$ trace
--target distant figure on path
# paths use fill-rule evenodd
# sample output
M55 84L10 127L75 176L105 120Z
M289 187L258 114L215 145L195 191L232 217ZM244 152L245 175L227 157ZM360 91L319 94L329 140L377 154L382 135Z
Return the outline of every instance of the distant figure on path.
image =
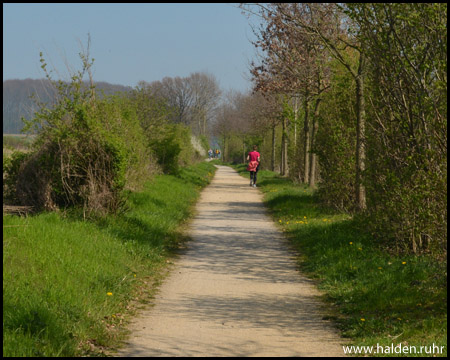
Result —
M211 159L213 154L213 152L211 148L208 150L208 155L210 160Z
M255 144L253 147L253 151L249 152L247 157L247 161L249 161L247 169L250 173L250 186L256 187L257 175L258 169L259 171L260 159L260 154L257 150L257 146Z

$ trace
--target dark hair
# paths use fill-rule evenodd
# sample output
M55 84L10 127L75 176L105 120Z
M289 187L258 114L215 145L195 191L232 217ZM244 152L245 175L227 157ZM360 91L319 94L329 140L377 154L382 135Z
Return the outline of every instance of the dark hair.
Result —
M253 145L253 151L256 151L257 150L257 146L255 145Z

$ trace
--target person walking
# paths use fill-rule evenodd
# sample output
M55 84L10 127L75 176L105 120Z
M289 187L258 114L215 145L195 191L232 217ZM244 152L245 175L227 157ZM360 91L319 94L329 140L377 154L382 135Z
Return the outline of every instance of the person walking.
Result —
M258 170L259 172L260 160L260 154L257 150L257 146L255 144L253 147L253 151L249 152L247 156L247 161L249 161L247 168L247 171L251 172L250 173L250 186L256 187L257 175Z
M208 150L208 153L209 159L212 159L213 152L211 148Z

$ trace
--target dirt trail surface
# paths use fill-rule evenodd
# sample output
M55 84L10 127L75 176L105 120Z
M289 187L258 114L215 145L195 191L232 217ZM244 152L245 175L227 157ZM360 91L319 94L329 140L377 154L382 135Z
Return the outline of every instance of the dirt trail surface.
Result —
M191 238L186 253L180 256L169 276L161 286L153 307L136 318L130 328L132 334L126 346L116 355L123 356L291 356L344 356L339 336L329 323L323 320L318 310L317 291L312 283L298 272L292 251L281 233L266 214L261 193L229 167L219 166L212 183L203 191L197 206L197 213L189 232Z

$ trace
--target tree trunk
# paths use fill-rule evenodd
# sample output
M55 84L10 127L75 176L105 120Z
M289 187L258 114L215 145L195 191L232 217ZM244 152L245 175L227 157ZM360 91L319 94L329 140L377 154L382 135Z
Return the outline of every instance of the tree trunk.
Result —
M284 159L285 163L284 166L285 172L285 176L288 176L289 174L288 154L288 144L289 146L288 139L288 122L286 118L283 120L285 121L284 132L285 139L284 144L284 151L285 155Z
M207 119L205 111L202 112L204 112L203 117L203 133L202 135L206 136L207 132Z
M288 159L288 148L287 127L287 119L285 116L282 121L282 139L281 160L281 175L286 176L290 175L289 174Z
M271 166L271 170L274 171L275 171L275 166L276 148L276 126L274 123L272 130L272 151Z
M294 149L298 148L297 147L297 125L298 107L298 96L295 97L294 108Z
M281 156L280 161L280 175L284 175L284 143L285 139L284 134L284 121L282 121L282 134L280 152Z
M224 134L223 141L222 157L222 161L225 162L226 162L226 158L225 160L226 154L226 137Z
M316 100L313 121L311 139L311 148L313 148L314 147L315 137L317 133L319 124L318 126L319 107L321 99L317 98ZM316 178L316 167L317 157L315 153L311 151L310 164L309 184L312 188L313 187L315 186Z
M366 199L365 188L362 182L362 174L365 169L365 112L364 89L363 73L365 62L364 56L361 52L358 70L358 75L355 80L356 80L356 136L357 134L356 143L356 179L355 183L356 199L356 206L359 211L366 209Z
M309 116L309 103L308 94L305 94L304 105L304 111L305 115L304 122L304 138L305 136L304 143L304 183L309 183L309 179L308 179L310 168L309 170L310 165L309 163L310 141Z

